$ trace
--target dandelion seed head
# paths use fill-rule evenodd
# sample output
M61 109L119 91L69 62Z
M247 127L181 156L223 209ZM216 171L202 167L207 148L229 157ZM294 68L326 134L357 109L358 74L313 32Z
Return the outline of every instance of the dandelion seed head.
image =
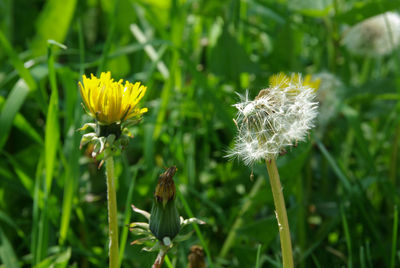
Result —
M391 12L387 12L385 13L371 17L351 27L344 35L342 42L351 53L359 55L381 56L389 54L400 44L400 17L397 13Z
M260 91L255 100L250 100L248 91L241 98L241 102L234 105L238 111L235 119L238 129L238 133L235 139L235 147L229 152L228 157L237 157L242 159L246 165L250 165L259 160L276 158L283 150L287 146L291 145L298 141L304 140L309 130L313 125L313 121L317 114L317 103L313 101L316 88L308 86L298 73L289 77L281 73L271 77L269 87Z

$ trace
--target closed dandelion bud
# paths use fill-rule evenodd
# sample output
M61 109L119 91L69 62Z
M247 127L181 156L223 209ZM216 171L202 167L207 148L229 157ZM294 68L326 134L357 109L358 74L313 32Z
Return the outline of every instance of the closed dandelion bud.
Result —
M173 177L177 169L174 165L165 171L159 178L154 195L153 207L152 207L149 225L150 225L150 229L154 236L164 244L166 245L170 243L175 236L179 233L180 227L180 217L177 210L175 203L176 191L173 179Z
M204 268L206 267L204 251L202 247L197 245L193 245L190 249L190 254L188 255L188 259L189 263L188 264L188 268Z

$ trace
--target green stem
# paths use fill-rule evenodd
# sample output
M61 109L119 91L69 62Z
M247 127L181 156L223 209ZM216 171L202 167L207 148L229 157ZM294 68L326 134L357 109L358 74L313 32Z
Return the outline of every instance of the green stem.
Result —
M266 164L270 180L271 188L273 195L274 202L276 211L276 215L278 222L280 238L281 245L282 255L283 268L293 268L294 266L292 250L291 240L286 208L281 185L278 171L275 160L273 159L271 160L266 160Z
M118 232L117 213L116 190L115 186L114 165L114 161L112 156L109 156L105 161L106 166L107 188L108 219L109 225L109 268L118 268L119 263L118 242Z

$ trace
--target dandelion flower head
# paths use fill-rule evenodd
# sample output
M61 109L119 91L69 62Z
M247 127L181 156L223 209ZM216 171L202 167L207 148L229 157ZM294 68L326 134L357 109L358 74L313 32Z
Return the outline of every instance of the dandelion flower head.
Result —
M371 17L351 27L344 35L342 42L351 53L359 55L381 56L389 54L400 44L400 17L397 13L391 12L387 12L385 13Z
M124 84L122 79L116 82L111 78L111 72L102 72L99 79L92 74L90 78L88 78L83 74L83 85L80 81L79 84L80 92L84 103L88 110L88 112L92 117L96 119L99 124L108 125L115 123L121 123L142 115L143 113L147 112L147 108L139 108L138 105L145 93L147 88L138 82L133 84L127 81Z
M317 102L313 101L315 97L315 93L319 85L319 81L311 81L311 76L307 76L303 81L300 74L295 74L289 77L282 73L271 77L269 87L260 91L258 95L254 100L250 100L247 91L245 96L241 96L241 102L234 105L238 110L236 119L235 120L238 130L234 148L228 155L228 157L237 157L242 159L246 165L250 165L262 159L271 159L275 158L284 151L285 146L290 146L294 144L298 141L304 140L307 135L308 131L313 125L313 121L317 114Z

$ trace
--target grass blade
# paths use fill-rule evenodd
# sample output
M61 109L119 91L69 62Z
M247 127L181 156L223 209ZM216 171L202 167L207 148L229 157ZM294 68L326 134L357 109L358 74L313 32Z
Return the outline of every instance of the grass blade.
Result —
M210 267L212 268L214 267L209 249L207 243L206 243L198 225L194 222L192 224L199 239L206 253L207 259ZM194 216L186 200L179 190L177 190L177 194L182 203L184 207L185 211L189 218L193 218Z
M0 31L0 45L3 49L5 52L5 54L9 56L11 63L17 71L19 75L25 82L28 86L28 87L31 91L35 91L37 88L37 84L36 82L27 68L25 68L24 64L19 58L18 54L17 54L8 40L1 30Z
M79 152L80 133L76 131L81 125L81 109L80 102L76 100L78 99L74 73L68 69L62 69L60 72L60 77L65 89L64 92L66 105L64 105L65 122L66 136L64 147L64 152L60 154L65 167L64 186L61 220L60 225L59 245L63 245L65 242L69 228L71 215L73 207L73 201L76 190L78 184L77 181L79 177L79 162L80 150Z
M19 268L20 266L18 263L18 261L14 251L11 244L5 235L2 229L0 227L0 238L1 242L0 251L0 256L6 268Z
M13 124L14 126L26 134L40 145L43 145L43 140L39 133L37 132L23 115L19 113L18 112L15 116ZM1 95L0 97L0 107L4 106L5 100Z
M352 188L350 183L348 179L344 174L336 163L335 161L326 148L318 138L315 138L317 143L318 147L322 153L328 161L344 187L348 192L352 192L351 188Z
M164 63L160 60L159 53L157 53L153 46L149 45L151 44L146 44L148 42L147 38L141 30L136 24L133 24L129 26L132 33L136 38L139 42L141 44L145 44L147 45L144 45L144 49L147 54L149 57L153 62L157 62L157 68L165 80L167 80L170 76L168 69Z
M25 68L24 63L21 61L9 42L6 37L0 29L0 47L2 47L6 55L8 55L12 64L19 74L21 78L15 85L12 89L1 112L0 117L0 125L2 126L0 129L0 150L2 149L6 141L11 128L11 126L15 116L21 107L30 91L34 91L37 89L37 85L29 70Z
M51 94L50 101L47 114L45 130L45 162L46 178L46 182L45 186L46 194L50 194L54 168L55 163L55 159L59 144L60 135L59 131L58 114L58 90L57 86L55 70L54 65L54 55L52 51L51 45L49 45L48 50L48 60L49 78L51 90Z
M133 194L137 175L138 171L136 168L132 177L129 171L129 166L125 156L122 161L125 172L125 175L130 182L129 187L128 193L126 198L125 207L125 212L123 226L120 238L119 266L121 266L124 254L129 228L125 227L129 225L131 213L131 208L130 204L132 204Z
M362 268L366 268L365 253L364 247L362 245L360 248L360 267Z
M97 70L97 76L99 77L101 72L103 71L106 64L109 53L111 47L111 43L114 37L114 36L116 25L117 7L118 9L119 0L115 0L112 13L110 26L106 41L102 52L100 63Z
M35 55L41 55L46 53L46 46L49 39L62 43L67 35L75 10L77 0L65 0L61 1L51 0L47 1L37 21L37 30L36 35L32 43L32 50Z
M236 236L238 229L242 226L243 222L243 215L250 209L252 204L253 204L253 200L263 184L264 180L261 176L260 176L254 184L250 192L246 201L241 208L238 215L237 216L235 221L230 229L230 230L226 238L219 254L219 258L225 258L231 247L234 245Z
M341 204L340 209L342 220L343 227L346 240L347 247L348 251L348 262L347 267L351 268L352 266L353 268L352 253L352 247L351 238L349 230L348 224L343 207Z
M261 254L261 250L262 246L260 243L257 248L257 249L256 261L255 268L260 268L261 266L261 259L260 261Z
M2 149L6 142L13 122L16 114L17 114L30 90L28 85L23 79L19 79L9 94L1 112L0 117L0 126L1 124L0 133L0 150Z
M394 208L394 212L393 227L392 242L391 255L390 264L390 268L394 268L395 267L396 249L397 243L398 225L398 209L397 204Z
M39 232L38 234L39 224L39 220L40 214L39 209L41 200L40 197L40 190L42 183L43 157L44 156L40 155L36 170L35 182L33 199L32 226L32 231L31 248L31 252L33 256L32 266L38 263L39 262L38 257L39 246L38 244Z

